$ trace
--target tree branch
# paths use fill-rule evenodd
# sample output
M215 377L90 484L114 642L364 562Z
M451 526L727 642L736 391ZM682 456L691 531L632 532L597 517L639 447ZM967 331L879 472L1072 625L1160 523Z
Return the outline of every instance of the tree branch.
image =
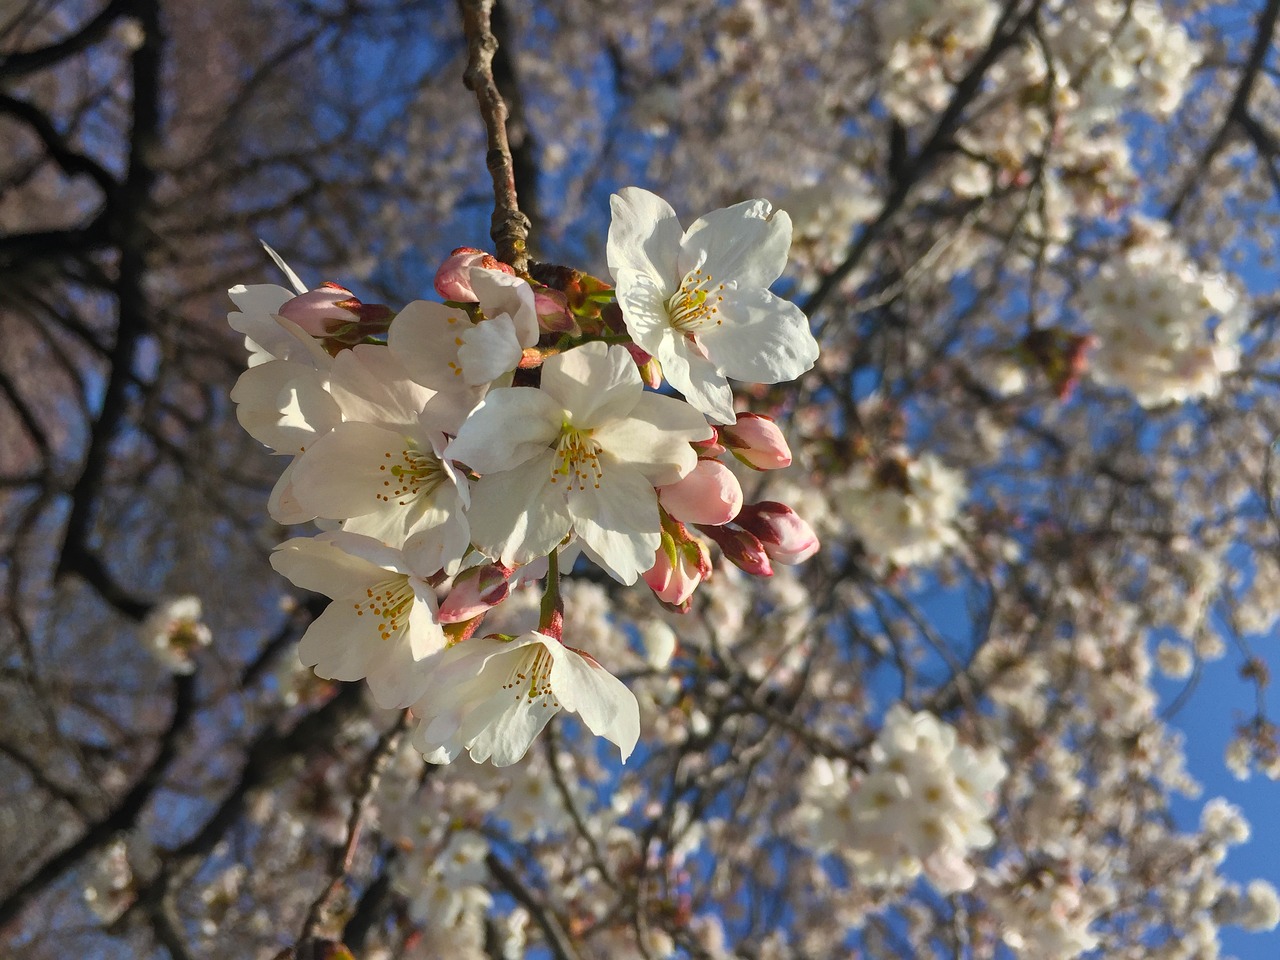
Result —
M497 258L513 266L518 274L526 274L528 262L527 241L531 225L529 219L519 208L515 182L515 173L506 128L508 110L494 79L493 60L498 45L490 24L493 0L458 0L467 42L468 63L464 76L464 85L475 93L486 131L488 146L486 161L493 183L495 206L491 221L491 236L495 243Z

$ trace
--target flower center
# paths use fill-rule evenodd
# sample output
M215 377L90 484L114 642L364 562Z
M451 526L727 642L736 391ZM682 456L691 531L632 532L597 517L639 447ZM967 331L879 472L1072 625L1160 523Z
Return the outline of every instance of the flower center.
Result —
M599 489L603 471L599 458L602 446L591 437L590 431L579 429L565 423L556 447L556 454L553 461L551 483L558 483L562 477L566 479L570 490L584 490L590 483L594 489Z
M713 278L699 267L687 274L676 292L667 303L670 325L675 329L685 333L696 331L708 323L721 324L722 320L718 315L718 305L724 299L720 291L724 290L724 284L713 285Z
M366 589L366 600L353 603L358 617L369 615L378 620L377 629L382 640L387 640L408 626L408 616L415 597L406 575L394 575Z
M559 708L559 704L551 687L550 676L553 660L542 643L530 644L533 649L531 653L527 652L516 661L502 689L513 690L517 701L526 699L532 704L541 699L543 707Z
M399 457L389 451L384 454L387 462L380 464L379 469L384 474L383 489L377 495L378 499L388 504L395 500L399 506L407 506L417 499L429 497L447 477L445 469L438 458L432 452L422 451L410 442L399 453Z

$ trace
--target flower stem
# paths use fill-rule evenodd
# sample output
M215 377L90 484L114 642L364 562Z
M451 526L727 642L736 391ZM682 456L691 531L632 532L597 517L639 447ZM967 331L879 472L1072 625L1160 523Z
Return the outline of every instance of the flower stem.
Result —
M540 609L539 632L558 640L562 640L563 626L563 602L560 590L560 576L558 555L559 551L558 546L548 554L548 568L545 587Z

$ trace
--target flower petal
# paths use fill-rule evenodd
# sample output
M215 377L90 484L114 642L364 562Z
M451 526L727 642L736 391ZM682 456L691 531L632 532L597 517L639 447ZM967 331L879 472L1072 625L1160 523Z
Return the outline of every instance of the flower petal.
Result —
M717 282L736 281L740 287L767 288L779 277L785 268L791 244L792 228L790 217L784 211L772 212L771 203L762 199L754 199L711 212L695 222L683 236L678 268L682 278L689 271L699 266Z
M385 570L363 558L355 556L326 541L311 537L297 537L281 543L270 556L272 567L300 588L335 598L353 595L383 578L387 574Z
M629 758L639 738L640 722L637 698L624 684L601 666L568 649L548 643L553 659L549 682L562 708L577 714L592 733L606 738L618 745L624 762Z
M548 450L519 469L489 474L478 481L472 491L472 507L469 513L474 544L484 553L508 566L525 564L550 552L571 530L572 522L565 506L563 494L552 486L552 451Z
M643 383L630 354L624 347L594 341L547 359L542 368L541 389L563 407L575 427L587 429L628 415L643 392Z
M736 422L736 414L733 407L733 395L723 374L718 371L715 364L694 350L686 339L671 329L661 343L657 354L664 376L671 385L682 393L688 403L716 423L729 424Z
M616 294L627 330L635 342L648 353L655 354L663 336L671 331L667 299L651 277L635 271L625 269L620 271L616 289Z
M408 370L388 348L374 344L361 344L341 352L334 361L331 379L331 390L341 407L345 419L394 426L416 424L421 411L435 395L435 391L411 380Z
M490 391L461 427L457 436L444 451L445 458L464 462L482 475L511 469L542 453L549 453L549 448L559 435L564 414L559 403L542 390L528 387L498 388Z
M681 228L673 208L664 200L651 192L635 187L626 187L611 197L612 218L607 241L607 259L610 270L616 280L620 269L631 269L647 274L657 283L664 300L670 297L678 286L683 274L677 273L676 263L681 241Z
M522 349L517 337L512 318L504 314L477 323L462 333L464 344L458 350L458 357L463 369L463 378L469 385L476 386L487 384L505 373L516 369L522 356Z
M652 485L632 466L602 452L600 462L604 475L598 489L589 485L570 491L568 504L575 530L606 569L617 579L626 584L634 583L641 573L650 568L661 538L656 494Z
M470 319L462 311L437 303L419 300L407 304L393 320L388 333L388 345L415 381L435 390L457 390L466 388L456 350L463 345L462 334L471 327Z
M604 424L593 431L592 436L609 453L638 470L654 486L674 483L694 469L698 458L689 443L709 439L714 434L702 414L688 404L674 398L646 392L640 398L629 417Z
M720 308L725 323L702 333L702 342L720 372L731 378L756 383L777 383L794 379L813 367L820 349L810 330L807 318L795 304L777 297L763 289L738 289L726 289Z

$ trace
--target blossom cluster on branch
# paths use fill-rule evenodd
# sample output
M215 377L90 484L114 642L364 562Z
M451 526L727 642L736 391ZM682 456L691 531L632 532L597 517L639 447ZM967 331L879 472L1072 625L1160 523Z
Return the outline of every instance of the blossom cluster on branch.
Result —
M617 288L569 268L539 267L527 278L483 252L461 247L438 270L435 287L446 302L414 301L398 311L363 303L337 283L295 293L276 286L234 287L231 325L246 336L250 364L232 392L241 425L274 452L291 457L271 497L271 515L283 524L317 521L323 532L279 545L271 563L297 585L334 599L301 639L300 657L323 678L366 681L383 708L410 708L419 721L413 740L430 760L446 764L466 749L474 760L514 764L557 710L567 709L629 756L641 733L635 695L564 633L559 573L582 554L624 585L642 578L661 600L686 609L696 587L711 574L710 545L751 575L770 576L773 563L800 564L819 548L813 529L788 506L771 500L745 504L740 483L720 458L729 452L756 471L789 465L787 442L768 416L736 412L728 379L770 384L792 380L813 366L819 351L802 312L767 289L783 272L791 242L791 219L761 199L712 212L684 231L666 201L637 187L615 194L607 254ZM546 577L539 628L521 635L476 635L483 619L517 584Z

